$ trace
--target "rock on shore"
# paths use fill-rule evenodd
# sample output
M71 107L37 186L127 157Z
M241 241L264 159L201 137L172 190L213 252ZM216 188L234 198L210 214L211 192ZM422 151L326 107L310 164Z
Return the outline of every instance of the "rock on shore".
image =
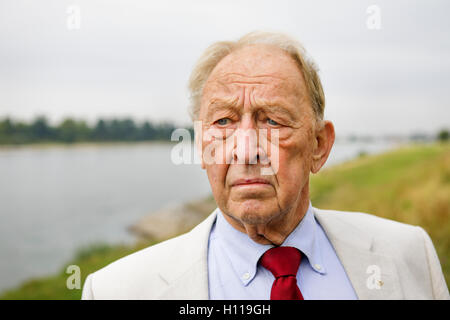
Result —
M203 199L182 204L177 204L168 206L150 214L144 217L128 228L131 232L141 239L153 241L162 241L186 232L190 230L208 216L216 208L216 204L212 196Z

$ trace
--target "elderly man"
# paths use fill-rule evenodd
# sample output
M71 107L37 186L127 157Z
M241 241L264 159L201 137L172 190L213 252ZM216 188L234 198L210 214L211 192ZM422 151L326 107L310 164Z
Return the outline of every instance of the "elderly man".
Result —
M192 99L192 118L197 121L196 142L202 156L202 167L206 170L218 208L204 221L188 233L127 256L88 276L83 291L83 299L392 299L449 299L449 294L435 250L429 237L422 228L403 224L361 213L322 210L312 207L309 198L309 174L318 172L326 161L334 142L334 128L331 122L323 120L324 96L317 70L299 43L282 34L251 33L234 42L219 42L208 48L195 67L190 80Z

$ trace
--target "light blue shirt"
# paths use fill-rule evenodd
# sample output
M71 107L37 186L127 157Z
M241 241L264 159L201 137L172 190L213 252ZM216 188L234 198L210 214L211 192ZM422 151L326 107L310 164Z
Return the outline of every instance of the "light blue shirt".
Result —
M245 234L232 227L224 217L222 212L217 208L217 217L210 233L208 251L209 298L213 299L262 300L270 299L270 293L272 285L275 279L271 272L260 265L258 261L265 251L274 246L257 244ZM306 215L281 246L292 246L303 252L301 263L297 275L297 283L305 300L310 299L357 299L356 294L334 249L322 228L315 218L310 202Z

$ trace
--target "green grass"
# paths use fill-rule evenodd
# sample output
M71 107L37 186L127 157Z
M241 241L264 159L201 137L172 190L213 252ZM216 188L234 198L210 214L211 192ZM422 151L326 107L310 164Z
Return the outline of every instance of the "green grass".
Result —
M423 227L429 234L436 248L448 285L450 276L450 144L419 145L411 146L375 156L364 155L355 160L323 170L311 178L311 201L316 208L366 212L383 217ZM81 268L82 283L88 274L97 270L117 259L150 245L150 243L141 243L134 246L118 246L98 245L80 250L73 260L67 263L57 275L31 280L19 287L3 294L0 299L81 299L81 290L68 290L65 284L69 275L65 273L66 267L73 264Z

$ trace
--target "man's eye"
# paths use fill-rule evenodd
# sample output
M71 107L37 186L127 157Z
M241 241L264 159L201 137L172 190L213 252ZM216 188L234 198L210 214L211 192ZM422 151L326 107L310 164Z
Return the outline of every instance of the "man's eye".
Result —
M216 121L217 124L222 126L225 125L229 124L230 119L228 118L223 118Z
M280 124L275 121L269 118L268 117L267 122L268 124L274 126L276 126Z

